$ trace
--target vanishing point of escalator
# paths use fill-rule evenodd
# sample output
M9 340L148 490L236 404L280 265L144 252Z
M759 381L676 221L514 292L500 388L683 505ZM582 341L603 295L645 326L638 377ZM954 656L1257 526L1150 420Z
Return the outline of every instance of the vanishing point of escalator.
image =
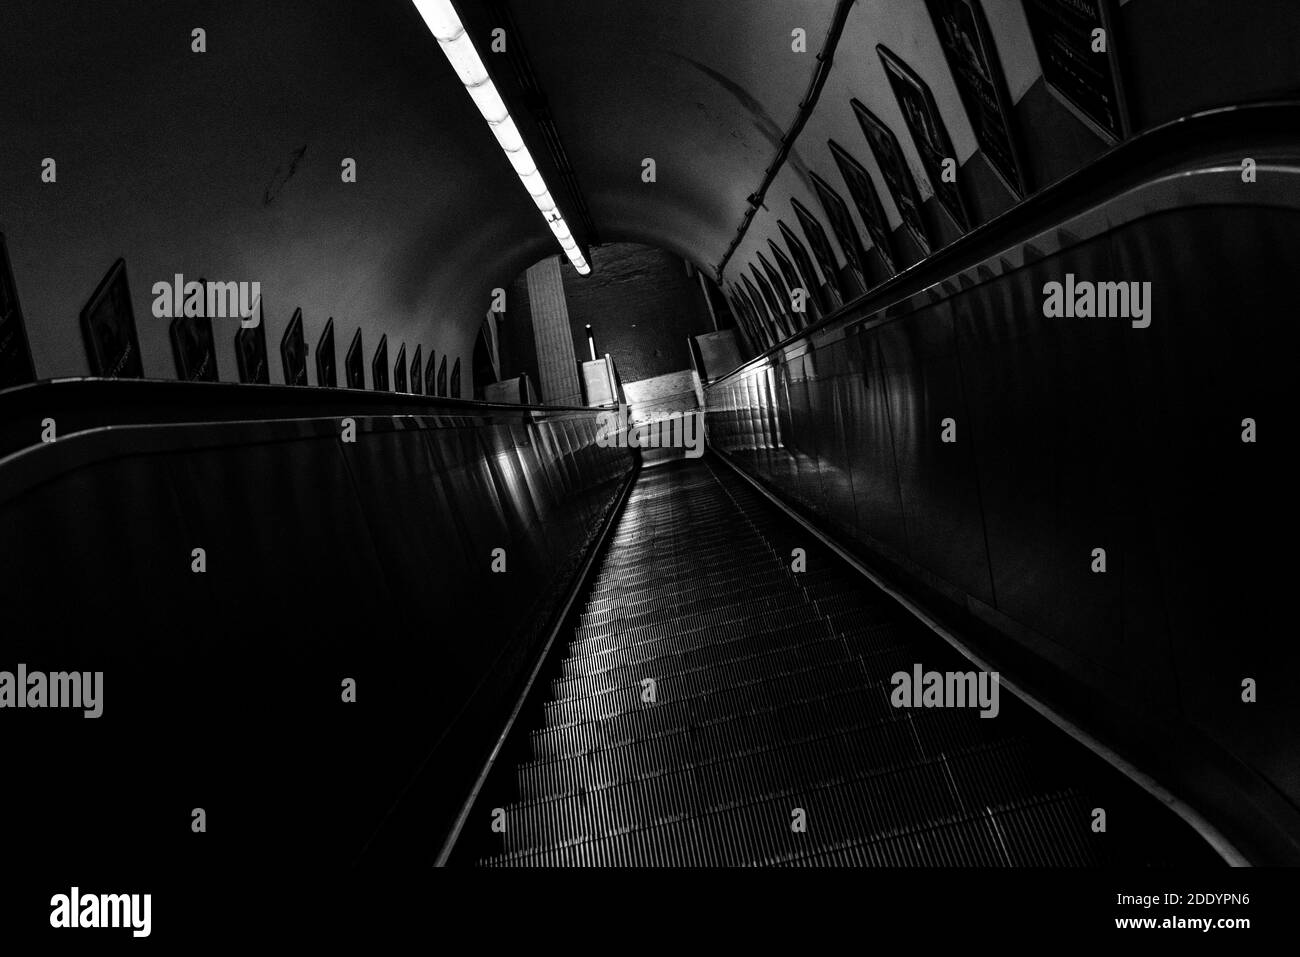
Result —
M725 468L702 459L649 470L640 476L617 523L564 660L550 675L549 696L526 741L514 745L524 759L486 794L499 828L478 820L474 854L484 865L991 865L1216 864L1219 858L1186 825L1098 758L1005 692L996 718L981 718L977 708L895 708L890 704L891 676L919 664L926 670L970 671L964 659ZM807 550L807 570L791 571L791 546ZM1094 831L1093 808L1106 809L1106 830Z

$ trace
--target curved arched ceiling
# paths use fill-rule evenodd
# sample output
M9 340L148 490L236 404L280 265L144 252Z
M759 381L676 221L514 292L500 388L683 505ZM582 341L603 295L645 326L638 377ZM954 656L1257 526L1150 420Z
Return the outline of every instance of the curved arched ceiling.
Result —
M150 315L151 285L174 276L262 282L271 354L294 308L302 307L310 345L333 316L340 359L356 328L364 329L367 359L382 334L393 357L400 345L461 359L468 376L473 342L492 290L558 247L410 0L177 0L116 4L50 0L9 0L0 37L0 228L6 233L40 376L85 373L76 316L100 278L118 256L126 258L147 376L173 376L166 322ZM754 193L798 112L837 9L832 0L457 0L482 50L490 40L482 32L502 2L513 19L600 240L635 240L671 249L713 273L733 243ZM906 59L932 90L960 161L977 148L923 0L857 0L852 7L820 101L721 277L728 286L791 214L791 196L823 216L809 172L844 189L825 141L849 144L874 178L891 227L900 220L847 103L856 96L894 127L924 198L930 190L875 51L882 42ZM1018 100L1041 75L1020 2L983 3L1012 98ZM222 379L235 379L230 326L217 329ZM581 239L573 205L554 181L551 188ZM57 159L57 183L40 181L45 157ZM343 159L356 159L358 182L342 183ZM206 30L206 53L192 51L194 29ZM645 158L655 159L657 182L642 182ZM485 50L489 68L502 79L507 65ZM806 53L792 49L795 29L806 32ZM521 118L537 104L509 103Z
M623 238L659 245L686 256L712 272L739 227L750 194L758 187L811 81L816 57L833 19L837 3L827 0L667 3L662 0L620 0L614 3L537 0L510 4L602 237ZM806 30L808 53L795 53L792 30ZM643 181L643 160L654 159L657 179L650 185Z

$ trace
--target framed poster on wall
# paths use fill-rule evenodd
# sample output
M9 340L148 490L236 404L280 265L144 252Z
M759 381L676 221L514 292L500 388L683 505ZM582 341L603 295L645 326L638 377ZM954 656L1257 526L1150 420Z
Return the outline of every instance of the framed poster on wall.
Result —
M345 370L346 388L364 390L365 386L363 351L361 330L358 328L351 342L345 357Z
M410 389L413 394L420 394L423 390L422 365L422 345L417 345L412 357L410 367Z
M255 327L247 328L240 327L235 336L235 346L237 365L240 382L247 384L269 384L269 365L265 334L265 321L263 300L259 297L254 306L257 311L258 321Z
M808 293L807 298L808 303L815 304L819 315L827 314L830 310L811 257L803 243L788 225L784 221L778 220L778 229L785 241L799 273L803 278L798 284L798 288L802 288Z
M945 181L943 174L944 162L949 159L956 163L956 153L932 92L929 87L912 68L885 46L878 45L877 50L928 178L938 202L962 232L970 231L971 219L957 183Z
M734 287L729 287L727 291L729 298L729 306L738 329L742 333L750 348L760 350L765 347L763 341L758 337L746 304Z
M791 294L796 289L805 287L805 281L800 278L797 270L790 258L770 236L767 241ZM806 303L806 312L797 318L805 324L816 316L816 303L814 297L808 295Z
M794 330L786 321L786 312L779 297L763 275L759 264L751 263L749 267L751 276L747 277L762 299L775 325L776 331L779 339L783 339L792 334Z
M888 221L874 184L867 170L857 160L835 141L831 140L828 144L871 239L889 275L897 274L897 268Z
M757 321L751 304L743 290L738 285L734 291L741 311L736 314L743 325L747 336L754 347L759 350L765 349L770 343L767 335L761 324Z
M436 356L435 351L431 348L425 369L425 383L424 394L428 396L437 396L436 379L436 367L435 360Z
M824 229L820 222L811 211L796 199L792 198L792 206L810 246L821 268L826 284L834 298L843 301L843 294L838 265L831 245ZM831 303L832 309L837 303Z
M758 353L766 348L768 344L755 323L748 304L737 292L733 291L735 311L733 313L748 343L748 347Z
M1131 126L1125 101L1115 25L1117 21L1113 0L1023 0L1026 17L1047 86L1058 99L1106 142L1113 144L1130 135ZM1104 31L1106 52L1094 52L1094 32Z
M143 378L143 366L127 280L124 260L118 258L102 280L81 312L80 322L91 373L95 376L113 378Z
M171 322L169 330L178 379L182 381L202 381L215 382L219 380L216 359L216 349L211 318L206 316L177 316ZM200 287L207 289L206 280L200 276L198 283Z
M385 334L381 339L372 359L372 383L374 391L389 391L389 378L387 354L387 338Z
M1018 198L1024 198L1029 192L1013 108L998 54L979 0L927 0L927 4L958 92L983 154L1011 192Z
M828 182L814 172L810 176L822 206L827 215L833 230L852 266L857 270L865 287L867 282L866 251L853 220L847 204Z
M398 393L403 393L407 392L407 375L406 352L404 344L399 347L394 363L393 372L393 379L394 391Z
M307 363L307 349L305 341L301 308L296 309L282 338L280 348L285 384L291 386L308 386Z
M925 256L930 254L931 246L921 213L921 199L910 170L907 165L902 150L894 133L859 100L853 99L851 103L904 225Z
M334 320L330 317L323 332L319 339L315 355L315 361L318 386L333 388L337 386L337 376L335 349Z
M0 232L0 389L35 381L34 364L16 289L4 234Z
M761 251L756 251L757 258L768 283L781 305L783 316L788 317L792 316L793 306L790 294L785 282L776 269ZM792 333L797 327L791 322L787 322Z

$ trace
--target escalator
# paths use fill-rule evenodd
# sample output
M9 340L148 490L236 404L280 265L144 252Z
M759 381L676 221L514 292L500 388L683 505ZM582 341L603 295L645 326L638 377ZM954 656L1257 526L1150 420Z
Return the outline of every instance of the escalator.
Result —
M703 459L643 471L619 518L562 661L551 668L548 692L516 746L520 758L478 804L459 852L489 866L732 866L737 865L1018 866L1212 864L1216 855L1189 827L1078 744L1003 691L991 721L976 708L894 708L890 702L892 674L914 670L968 671L972 666L715 460ZM793 549L804 548L807 570L791 571ZM1094 808L1105 809L1106 830L1094 830Z
M1290 474L1284 441L1246 443L1241 423L1284 409L1292 352L1277 346L1291 300L1298 215L1294 105L1235 110L1184 120L1133 140L706 387L707 457L642 470L635 452L600 441L600 410L479 403L362 391L144 381L47 381L0 392L0 669L103 674L109 690L103 720L31 709L11 714L10 762L35 783L14 795L15 857L39 852L84 813L85 782L115 782L95 795L94 826L65 841L69 865L132 859L217 869L263 859L300 866L470 864L1215 864L1219 856L1167 807L1003 688L995 720L972 708L892 706L896 672L971 672L972 664L837 554L841 547L875 570L1028 690L1183 799L1252 864L1300 861L1294 643L1282 639L1289 564L1276 558L1276 508ZM1148 331L1113 322L1046 320L1039 290L1066 274L1154 279L1161 311ZM223 824L220 839L193 844L188 816L201 809ZM757 484L826 533L835 550L767 501ZM1247 148L1267 177L1243 183L1238 165ZM1089 566L1102 544L1113 562L1104 577ZM127 742L148 754L121 775ZM939 424L951 416L962 440L946 445ZM1245 707L1244 678L1265 689Z

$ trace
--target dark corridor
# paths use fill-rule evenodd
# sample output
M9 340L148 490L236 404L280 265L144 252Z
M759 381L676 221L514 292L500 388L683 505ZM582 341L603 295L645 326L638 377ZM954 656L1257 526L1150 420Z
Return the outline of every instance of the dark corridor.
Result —
M0 26L0 862L0 930L146 937L152 900L160 935L213 927L229 893L266 906L324 887L437 889L409 912L442 922L487 908L473 939L506 927L604 942L581 921L608 914L686 923L683 907L732 895L742 922L824 903L824 885L862 891L875 925L1002 935L1037 917L1055 931L1289 927L1280 882L1300 874L1300 660L1294 626L1292 414L1300 243L1300 5L1292 0L244 0L109 4L77 0L6 0ZM318 905L342 926L362 909ZM790 871L861 868L844 880Z

